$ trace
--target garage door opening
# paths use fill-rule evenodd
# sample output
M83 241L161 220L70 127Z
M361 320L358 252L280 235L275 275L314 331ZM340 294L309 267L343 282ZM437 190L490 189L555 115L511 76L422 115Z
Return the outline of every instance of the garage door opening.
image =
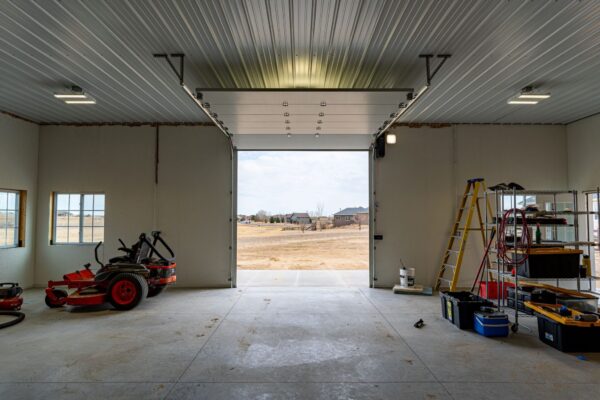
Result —
M237 151L237 286L369 286L369 153L365 151Z

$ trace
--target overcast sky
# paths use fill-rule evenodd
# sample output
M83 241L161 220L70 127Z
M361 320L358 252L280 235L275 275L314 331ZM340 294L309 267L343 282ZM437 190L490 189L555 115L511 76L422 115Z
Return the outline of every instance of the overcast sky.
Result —
M240 151L238 159L238 213L246 215L253 214L262 209L272 214L298 212L314 212L319 202L324 203L324 215L330 215L346 207L368 207L368 152L340 152L308 151L246 152Z

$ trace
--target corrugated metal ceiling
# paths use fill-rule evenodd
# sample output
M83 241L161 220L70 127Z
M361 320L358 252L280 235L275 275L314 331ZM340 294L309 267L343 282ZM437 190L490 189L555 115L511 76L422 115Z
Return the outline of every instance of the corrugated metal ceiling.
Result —
M181 1L62 1L1 1L0 6L0 109L40 122L203 122L207 119L177 85L177 80L164 61L152 58L153 53L185 52L187 58L185 82L189 87L236 88L368 88L421 87L424 82L423 61L418 58L419 53L449 53L453 55L437 75L430 90L401 118L400 122L545 123L566 123L600 111L600 1L482 1L315 0ZM95 106L67 106L52 97L53 92L70 84L80 85L98 100ZM509 106L505 100L530 83L552 93L552 98L535 106Z

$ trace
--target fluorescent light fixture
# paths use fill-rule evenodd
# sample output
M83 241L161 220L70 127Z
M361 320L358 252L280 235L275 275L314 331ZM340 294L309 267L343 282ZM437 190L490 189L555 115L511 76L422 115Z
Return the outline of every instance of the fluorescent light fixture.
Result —
M538 104L538 101L532 100L514 100L514 99L508 101L508 104L528 105L533 105Z
M86 99L84 100L65 100L65 103L68 104L96 104L96 101L92 99Z
M55 93L54 96L55 98L62 99L84 99L88 97L84 94L77 94L59 93Z
M395 144L396 142L396 135L394 134L387 134L386 137L386 143L389 144Z
M523 93L518 96L519 99L547 99L551 97L551 95L549 94L537 94L527 93Z
M78 86L72 86L70 91L67 89L63 91L52 94L57 99L64 100L65 104L74 105L79 105L94 104L97 102L93 98L88 95Z

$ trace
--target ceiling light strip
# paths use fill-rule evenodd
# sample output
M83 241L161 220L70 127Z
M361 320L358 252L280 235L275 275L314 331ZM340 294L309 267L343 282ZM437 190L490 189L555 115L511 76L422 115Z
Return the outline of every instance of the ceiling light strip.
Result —
M538 104L538 101L534 100L510 100L509 99L508 104L528 105L533 105Z
M551 97L551 95L549 94L529 94L523 93L518 96L518 98L523 99L547 99Z
M60 99L85 99L88 97L84 94L71 94L55 93L54 96L55 98Z
M89 98L87 99L83 99L65 100L66 105L67 104L96 104L96 101L93 99L89 99Z

